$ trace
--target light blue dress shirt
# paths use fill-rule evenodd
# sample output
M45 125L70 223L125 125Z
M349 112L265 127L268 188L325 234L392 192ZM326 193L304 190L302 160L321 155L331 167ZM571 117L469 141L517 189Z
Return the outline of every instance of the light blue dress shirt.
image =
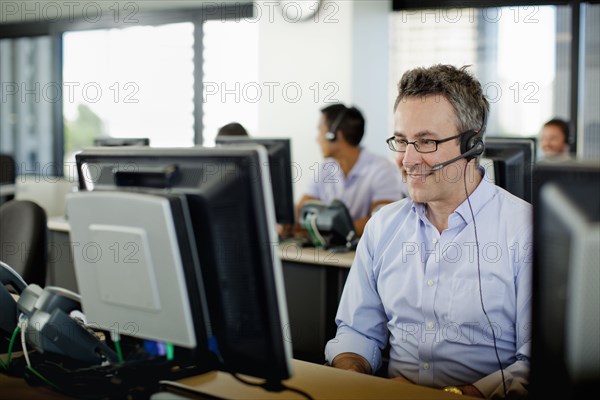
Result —
M531 314L532 213L531 205L484 179L470 196L478 235L482 298L492 326L482 312L478 276L478 261L473 219L466 200L449 217L447 229L440 233L427 218L425 205L405 199L386 206L373 216L367 225L346 283L336 318L337 334L326 346L326 358L330 363L339 353L350 352L359 354L369 361L373 372L381 366L381 351L390 340L391 347L388 373L390 377L401 375L417 384L434 387L473 384L487 397L502 397L504 393L500 370L495 353L491 325L496 333L496 343L508 391L515 393L526 393L529 365L531 328Z
M404 198L402 187L406 185L402 180L401 172L397 166L385 158L374 154L361 147L359 158L349 174L345 176L340 166L335 159L331 158L326 159L310 172L314 174L308 188L306 194L328 204L335 199L339 199L345 204L354 220L365 217L369 214L372 203L385 200L394 201Z

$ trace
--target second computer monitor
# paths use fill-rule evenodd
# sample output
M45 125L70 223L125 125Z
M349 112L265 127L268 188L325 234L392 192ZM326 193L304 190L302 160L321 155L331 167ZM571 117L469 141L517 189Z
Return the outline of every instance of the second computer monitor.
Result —
M489 174L490 171L486 171L489 175L493 175L495 184L505 189L514 195L528 202L532 202L532 174L534 162L535 141L524 138L513 138L489 137L485 139L485 151L482 158L491 161L482 163L493 167L493 174Z
M597 164L587 164L564 163L541 165L535 169L534 191L533 296L532 325L531 398L538 399L550 398L575 399L588 397L589 389L597 388L600 383L600 311L600 266L598 262L600 251L600 168Z
M291 161L291 150L290 139L286 138L255 138L231 136L233 137L220 137L216 139L216 145L253 144L257 144L266 147L268 154L268 164L271 176L272 188L274 199L276 217L278 224L294 224L295 217L293 193Z

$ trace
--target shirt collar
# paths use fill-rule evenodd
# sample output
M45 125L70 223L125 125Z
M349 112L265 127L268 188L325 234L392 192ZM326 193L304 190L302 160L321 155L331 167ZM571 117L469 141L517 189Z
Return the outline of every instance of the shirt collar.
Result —
M478 170L482 178L482 180L469 197L470 202L473 212L472 216L469 205L469 201L465 200L450 216L448 227L453 225L458 221L452 219L460 217L467 224L473 220L473 215L477 215L478 213L483 207L495 194L495 185L488 180L485 175L485 171L483 167L479 165Z
M482 180L469 197L470 202L473 209L473 215L476 215L481 209L495 194L495 185L488 180L485 175L485 171L483 167L479 165L478 171L482 177ZM457 207L457 209L449 216L448 227L450 228L457 225L460 219L467 224L471 222L473 218L470 211L469 202L466 200ZM424 203L412 203L412 210L424 221L426 221L426 207Z

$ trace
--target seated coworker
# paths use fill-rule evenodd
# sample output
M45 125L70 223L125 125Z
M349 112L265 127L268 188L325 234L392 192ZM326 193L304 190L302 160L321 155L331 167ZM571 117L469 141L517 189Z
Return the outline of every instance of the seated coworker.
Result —
M374 154L359 146L365 130L365 121L360 111L354 107L348 108L341 104L335 104L322 109L318 127L317 139L325 160L320 164L318 169L310 170L313 175L307 191L301 199L297 207L298 212L306 200L319 200L328 204L335 199L341 200L347 207L352 218L358 235L362 235L366 223L376 208L403 198L401 188L403 184L400 172L392 162L383 157Z
M249 136L245 128L240 123L234 122L229 123L223 126L218 130L217 137L230 136Z
M569 148L569 126L567 122L563 120L555 118L545 123L540 133L540 143L542 151L542 160L547 161L565 161L570 159Z
M337 335L325 345L326 360L335 367L366 373L374 373L381 367L381 350L390 345L388 376L397 380L485 398L519 397L527 394L530 348L532 211L531 205L484 179L484 171L476 159L484 150L478 144L484 132L489 103L484 97L481 85L466 69L445 65L409 70L400 80L394 110L394 135L386 142L398 155L411 197L384 207L371 218L360 241L343 293L336 318Z

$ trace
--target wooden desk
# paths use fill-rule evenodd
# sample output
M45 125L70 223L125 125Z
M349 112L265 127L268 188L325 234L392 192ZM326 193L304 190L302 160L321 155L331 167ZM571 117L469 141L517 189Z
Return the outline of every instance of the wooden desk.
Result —
M387 379L332 368L293 359L294 376L286 381L284 385L305 391L316 400L335 399L413 399L447 399L464 400L472 397L449 394L440 390L402 383ZM242 384L226 373L220 372L211 372L199 376L187 378L176 382L164 383L167 389L171 387L225 399L261 400L304 399L300 394L288 391L277 393L268 392L263 389Z
M45 387L34 387L29 385L21 378L10 377L0 373L0 400L29 399L48 399L50 400L69 399L69 398Z
M53 400L66 399L69 398L56 392L46 387L34 387L27 384L24 379L15 377L8 376L0 372L0 400L27 399L48 399ZM0 357L6 363L6 354L1 354Z
M460 396L425 387L402 383L378 377L350 372L297 360L293 360L294 376L283 383L287 386L305 391L316 400L336 399L372 399L376 400L381 399L466 400L473 398L466 396ZM174 391L185 398L196 398L200 396L211 396L224 399L264 400L305 399L298 394L288 391L277 393L268 392L260 388L242 384L225 372L210 372L205 374L188 378L175 382L163 382L163 389L169 392ZM39 399L64 400L69 398L46 387L34 387L27 384L23 379L10 377L0 374L0 400L11 399ZM175 396L162 393L161 398L175 398Z

